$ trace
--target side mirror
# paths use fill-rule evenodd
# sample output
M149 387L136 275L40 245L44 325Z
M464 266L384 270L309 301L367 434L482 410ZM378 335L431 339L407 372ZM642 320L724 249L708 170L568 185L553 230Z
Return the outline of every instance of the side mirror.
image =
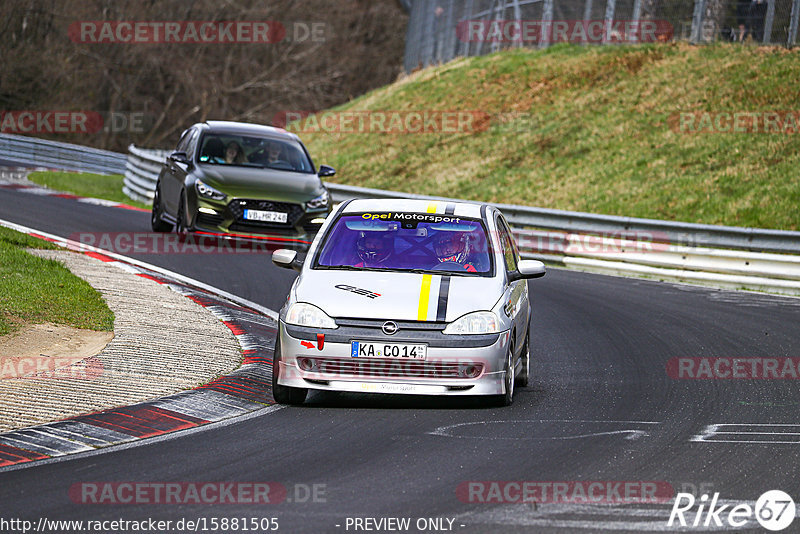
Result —
M527 279L540 278L546 274L546 268L543 262L536 260L519 260L516 273L512 273L512 280L523 279Z
M174 151L169 155L169 159L179 163L188 164L189 160L188 156L185 152L179 151Z
M319 166L318 175L320 177L326 177L335 175L336 171L333 167L326 165L321 165Z
M302 268L303 260L299 258L297 251L288 249L276 249L272 255L272 260L275 265L279 267L300 271Z

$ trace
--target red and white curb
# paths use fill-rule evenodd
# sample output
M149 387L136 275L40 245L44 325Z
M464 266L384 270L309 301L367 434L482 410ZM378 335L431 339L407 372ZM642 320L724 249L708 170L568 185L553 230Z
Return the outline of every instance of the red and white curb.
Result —
M259 410L274 403L271 392L272 353L277 330L276 312L203 283L146 263L0 219L0 226L4 226L112 264L133 274L164 284L204 307L222 321L232 332L242 348L244 360L238 369L207 384L158 399L69 418L63 420L0 434L0 470L31 462L84 452L202 426Z

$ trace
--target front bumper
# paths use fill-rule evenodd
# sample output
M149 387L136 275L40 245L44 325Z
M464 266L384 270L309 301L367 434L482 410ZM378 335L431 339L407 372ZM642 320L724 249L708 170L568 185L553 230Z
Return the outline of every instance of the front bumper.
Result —
M288 325L281 321L279 329L281 352L278 384L291 387L335 391L378 393L462 396L467 395L499 395L504 393L505 360L509 338L508 332L478 336L470 336L468 341L459 336L449 336L439 333L426 333L424 338L406 339L386 336L379 330L343 328L332 330L319 330ZM424 343L428 346L426 360L408 360L397 358L368 358L351 356L351 341L365 341L395 343ZM317 334L324 334L325 338L321 350Z
M254 234L281 237L310 238L318 231L322 223L313 221L326 218L331 208L327 206L316 209L307 209L301 204L297 204L264 200L241 199L236 198L220 202L207 199L196 196L194 200L192 225L194 229L202 231L241 234ZM289 212L287 223L264 223L253 221L248 221L243 218L243 210L247 207Z

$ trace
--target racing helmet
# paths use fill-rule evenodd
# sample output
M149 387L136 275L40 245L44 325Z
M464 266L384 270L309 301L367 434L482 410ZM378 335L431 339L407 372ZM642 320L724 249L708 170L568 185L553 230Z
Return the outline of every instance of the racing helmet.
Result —
M434 251L440 263L450 261L464 264L468 256L469 250L467 239L463 232L447 231L442 231L434 238Z
M394 235L390 232L365 232L361 231L357 242L357 247L358 255L362 261L370 263L379 263L387 259L394 251Z

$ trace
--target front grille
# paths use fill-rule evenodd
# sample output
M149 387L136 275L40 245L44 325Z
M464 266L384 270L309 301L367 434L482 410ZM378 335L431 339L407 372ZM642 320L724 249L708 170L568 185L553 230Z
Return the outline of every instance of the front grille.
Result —
M235 199L228 204L228 209L235 219L235 224L243 229L270 228L289 228L295 226L304 213L303 207L298 204L271 201L267 200L244 199ZM283 212L287 213L287 223L268 222L248 220L244 219L244 209Z
M313 374L313 379L332 380L342 377L387 378L404 378L453 379L474 379L482 374L484 367L483 363L477 362L410 361L406 360L364 359L348 359L309 357L302 357L297 359L301 370Z
M409 331L442 331L447 326L446 322L405 321L398 320L394 321L398 326L398 332ZM374 328L380 330L385 322L390 320L382 319L378 320L353 318L336 318L336 323L340 326L346 326L366 328Z

